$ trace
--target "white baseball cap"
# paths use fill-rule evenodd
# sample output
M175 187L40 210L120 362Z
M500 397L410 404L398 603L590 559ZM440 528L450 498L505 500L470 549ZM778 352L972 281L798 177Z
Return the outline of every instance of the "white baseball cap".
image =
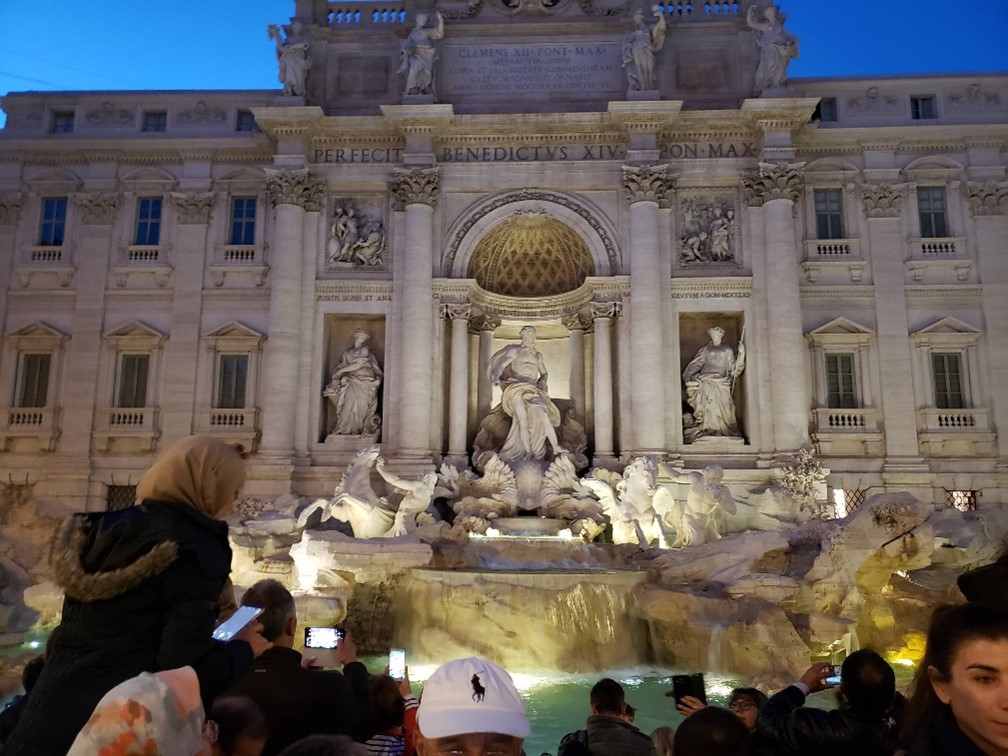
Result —
M434 671L423 687L418 713L418 728L425 738L441 738L470 733L492 733L508 735L524 739L529 735L530 727L523 703L509 674L499 666L482 658L470 657L446 662Z

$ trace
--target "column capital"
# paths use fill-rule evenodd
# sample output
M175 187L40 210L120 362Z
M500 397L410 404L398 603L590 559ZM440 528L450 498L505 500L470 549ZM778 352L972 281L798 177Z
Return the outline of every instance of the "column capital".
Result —
M897 218L901 216L903 195L903 186L891 184L864 184L862 188L862 198L867 218Z
M440 308L441 316L446 319L454 321L457 320L468 320L472 315L473 309L471 304L467 302L446 302L441 304Z
M571 331L577 330L586 331L593 325L593 319L591 314L584 309L566 313L561 316L561 323Z
M207 223L216 197L211 193L203 193L193 192L183 193L179 192L171 194L176 213L177 221L181 224L194 224Z
M743 176L743 183L746 191L748 203L752 206L761 206L767 202L779 199L785 199L795 203L803 191L803 180L802 171L804 167L804 162L794 163L766 163L760 162L758 171Z
M12 194L7 195L0 195L0 225L12 225L17 223L22 205L22 195Z
M592 301L587 306L587 311L594 320L615 318L619 316L621 311L622 305L621 301Z
M501 325L501 319L498 315L485 312L479 308L474 308L470 317L470 323L474 330L479 331L487 331L491 332Z
M114 223L119 202L119 193L77 193L72 196L81 222L86 225L108 225Z
M439 187L439 170L436 166L431 168L396 169L393 177L389 182L389 187L397 205L404 207L411 204L424 204L436 209Z
M308 169L285 170L271 169L265 169L267 180L267 195L273 208L283 204L295 205L304 209L310 198L313 187L317 182L309 176Z
M970 208L971 217L984 216L990 216L1002 214L1008 211L1008 182L990 180L983 183L970 181L967 185L967 197Z
M304 208L306 212L320 212L325 208L326 192L326 183L324 179L309 179L305 189L305 193Z
M622 166L624 189L630 204L646 201L660 203L666 200L672 188L672 180L668 175L668 164L651 166L632 166L626 165Z

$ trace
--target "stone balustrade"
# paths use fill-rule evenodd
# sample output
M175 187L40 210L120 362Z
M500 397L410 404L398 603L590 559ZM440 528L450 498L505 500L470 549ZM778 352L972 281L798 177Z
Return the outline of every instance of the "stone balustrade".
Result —
M140 443L143 447L152 451L156 449L157 442L160 437L160 430L158 424L160 409L156 407L126 408L114 407L100 407L95 410L94 431L95 444L98 448L108 451L115 440L129 440Z
M816 429L818 433L829 432L860 432L877 430L878 424L878 414L875 408L818 408L814 410Z
M10 407L0 410L0 450L9 449L13 440L21 438L29 439L34 438L38 440L40 450L53 451L60 433L57 422L58 411L51 407Z
M919 410L919 425L922 431L939 432L986 432L990 431L988 411L984 409L946 409L926 408Z
M63 246L37 246L29 248L26 256L28 261L33 264L48 264L61 263L63 260Z
M657 4L657 8L664 14L668 16L692 17L697 18L712 17L716 18L739 15L741 8L740 2L726 2L710 1L702 2L698 0L697 2L666 2Z
M167 253L166 249L159 245L129 245L123 251L123 262L127 264L154 264L159 263L164 260Z
M407 22L407 12L403 6L384 3L351 3L340 2L329 4L329 23L331 27L362 26L380 26L396 24L403 24Z
M860 239L811 239L805 241L805 255L807 260L842 261L861 258Z
M965 239L961 237L930 237L926 238L914 237L910 239L910 258L925 260L961 257L965 256Z

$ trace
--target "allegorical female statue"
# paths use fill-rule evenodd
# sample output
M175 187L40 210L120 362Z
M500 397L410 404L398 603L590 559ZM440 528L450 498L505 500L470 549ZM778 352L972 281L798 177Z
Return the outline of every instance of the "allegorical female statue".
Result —
M333 402L336 412L336 422L331 433L337 435L376 435L380 421L377 411L378 390L384 375L376 358L366 344L370 334L361 329L354 331L354 345L344 351L332 375L332 379L322 393Z
M763 19L758 19L756 6L750 6L747 13L747 25L756 31L756 41L760 54L760 59L755 76L755 91L760 92L767 88L783 86L786 81L787 66L792 58L798 57L798 40L782 27L787 17L771 4L763 10Z
M433 43L444 36L443 18L440 12L435 12L435 26L426 27L428 16L424 13L417 13L414 28L401 46L401 63L398 73L406 75L405 94L409 95L426 94L433 94L434 67L436 58L436 48Z
M649 28L642 9L637 10L633 16L634 30L629 33L622 48L622 63L627 73L629 89L633 91L645 91L657 89L655 74L655 56L662 48L666 32L666 24L664 16L658 6L652 6L652 15L657 18L657 22Z
M736 416L736 411L732 395L736 379L743 372L745 364L745 348L740 337L737 357L732 347L722 343L725 332L721 327L716 326L707 330L711 341L700 349L686 367L683 374L688 402L693 409L692 422L687 421L684 429L686 442L690 443L703 436L741 437Z
M307 41L303 39L301 22L296 20L291 23L286 39L282 37L280 27L274 24L268 26L268 36L275 41L278 64L278 79L283 85L283 95L301 97L305 96L307 72L310 64L307 56L308 46Z

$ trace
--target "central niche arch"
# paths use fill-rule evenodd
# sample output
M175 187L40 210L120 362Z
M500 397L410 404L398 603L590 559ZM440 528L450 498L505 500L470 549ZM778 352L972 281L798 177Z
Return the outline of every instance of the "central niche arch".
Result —
M562 294L579 288L587 277L595 274L595 266L590 251L582 238L566 224L540 211L516 212L510 219L498 224L482 237L471 255L466 276L475 279L480 287L490 292L513 297L541 297Z

